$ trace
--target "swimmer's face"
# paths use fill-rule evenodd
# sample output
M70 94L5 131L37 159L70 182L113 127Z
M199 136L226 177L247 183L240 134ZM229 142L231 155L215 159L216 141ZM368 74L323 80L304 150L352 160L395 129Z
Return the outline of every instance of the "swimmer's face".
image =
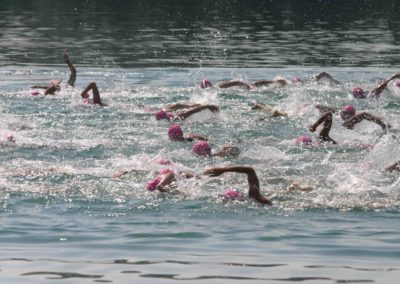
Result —
M83 93L82 96L84 98L89 98L89 94L87 93Z

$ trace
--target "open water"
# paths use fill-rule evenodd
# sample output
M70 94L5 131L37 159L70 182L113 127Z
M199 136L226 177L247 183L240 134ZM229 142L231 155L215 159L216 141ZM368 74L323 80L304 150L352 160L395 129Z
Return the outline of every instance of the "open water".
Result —
M380 80L399 72L399 22L397 1L287 1L206 1L202 4L192 1L114 1L1 1L0 9L0 282L6 283L393 283L400 279L400 180L397 173L386 173L382 169L400 159L399 135L400 89L392 82L379 99L354 100L350 93L355 85L369 90ZM273 207L264 207L250 200L224 202L219 195L229 186L247 194L247 178L239 174L226 174L217 178L204 177L177 181L177 187L183 194L169 195L145 191L146 185L163 166L154 162L160 158L172 160L175 168L200 175L207 167L225 165L248 165L254 167L260 180L261 191L273 200ZM201 133L209 137L213 151L230 142L240 146L241 153L237 158L199 157L191 154L191 143L169 142L166 131L172 122L154 120L153 111L173 102L217 103L221 110L219 115L204 111L179 124L185 132ZM352 130L343 128L339 117L335 115L331 135L340 145L304 147L294 144L297 136L308 132L308 126L319 118L315 103L339 108L347 104L380 116L392 126L386 134L374 123L362 122ZM203 90L197 86L206 77L214 83L234 78L250 81L283 77L308 77L325 70L342 83L336 86L327 82L294 84L283 88L276 86L255 89ZM32 96L30 86L56 79L68 80L69 71L61 56L67 48L78 71L78 78L74 88L62 83L62 90L54 96ZM97 81L106 108L83 105L79 93L91 81ZM250 110L254 102L263 102L288 112L289 118L272 118L266 113ZM294 182L314 187L312 192L288 192L287 187ZM131 170L131 174L118 178L111 177L118 170ZM15 137L15 144L4 139L10 133Z

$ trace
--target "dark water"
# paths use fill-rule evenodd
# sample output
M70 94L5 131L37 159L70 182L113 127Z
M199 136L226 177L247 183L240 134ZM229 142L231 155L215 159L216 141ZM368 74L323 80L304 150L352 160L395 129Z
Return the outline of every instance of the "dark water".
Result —
M163 67L167 66L194 67L275 67L298 66L397 66L400 62L399 52L400 34L400 1L393 0L371 1L258 1L186 1L182 0L168 1L91 1L1 0L0 5L0 65L63 64L60 55L65 48L75 55L80 65L123 67Z

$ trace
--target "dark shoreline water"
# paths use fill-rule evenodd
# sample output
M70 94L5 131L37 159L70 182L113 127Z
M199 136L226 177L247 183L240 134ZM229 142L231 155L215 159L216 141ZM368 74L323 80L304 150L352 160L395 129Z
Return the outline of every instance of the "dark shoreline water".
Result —
M374 1L200 1L135 1L38 1L6 0L0 2L0 65L45 65L62 64L62 52L67 49L74 55L78 64L87 66L136 67L243 67L248 68L302 66L358 66L391 67L399 65L400 21L398 14L400 2L394 0Z

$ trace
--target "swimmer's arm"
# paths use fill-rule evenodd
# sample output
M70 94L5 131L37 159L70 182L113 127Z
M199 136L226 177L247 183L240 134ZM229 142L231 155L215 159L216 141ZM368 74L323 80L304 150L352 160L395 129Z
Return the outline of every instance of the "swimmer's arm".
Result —
M196 113L207 109L213 112L218 112L219 110L219 108L217 106L213 105L198 105L186 111L181 112L177 114L177 115L183 120Z
M185 104L179 103L175 103L170 105L169 105L164 108L165 111L175 111L179 109L186 108L190 108L195 107L201 105L199 104Z
M314 106L319 110L320 113L324 114L328 112L335 113L337 112L337 110L331 107L320 105L319 106L318 104Z
M311 132L315 132L318 126L324 122L328 119L332 117L332 115L329 111L328 113L326 113L319 118L314 124L309 127L309 129Z
M87 87L81 92L81 97L84 98L88 98L89 96L88 92L91 90L92 90L93 86L92 82L93 83L92 81L91 83L89 83Z
M49 85L35 85L30 88L37 89L48 89L49 87Z
M397 162L385 168L385 171L391 172L396 171L400 171L400 161L397 161Z
M217 85L218 88L228 88L236 86L242 86L246 88L247 89L251 89L254 87L251 84L243 82L239 80L230 80L232 81L222 82Z
M161 192L169 192L169 187L172 183L176 181L175 175L173 172L169 172L171 173L165 174L163 175L158 185L157 186L157 190L159 190Z
M357 124L365 119L369 121L372 121L379 125L380 125L383 130L386 130L387 126L383 121L383 119L381 118L366 112L361 112L356 115L348 121L345 122L344 125L345 126L350 129L354 127Z
M338 83L340 82L335 79L329 74L325 72L322 72L316 75L311 79L315 79L313 80L318 81L322 79L322 78L326 78L330 80L332 82L336 84L340 84Z
M393 75L387 79L383 81L376 87L372 90L370 91L369 96L374 97L379 97L380 95L387 86L387 84L391 81L395 79L399 79L400 77L400 73L398 73Z
M76 79L76 69L69 59L69 56L65 51L64 55L64 59L68 66L69 66L71 74L70 75L68 82L69 85L74 86Z
M268 112L270 112L273 117L283 116L287 116L289 115L285 112L278 110L277 110L270 106L266 104L261 103L257 103L251 108L254 110L264 110Z
M185 140L188 141L207 141L209 140L205 137L194 133L190 133L186 135Z
M244 166L232 166L230 167L218 167L210 168L204 171L205 176L206 175L213 176L218 176L226 172L234 172L247 174L249 186L249 197L253 198L259 202L263 204L272 205L272 203L269 199L262 195L261 196L260 190L259 181L255 171L252 167Z
M56 92L55 91L59 90L59 85L55 85L53 84L49 86L46 90L44 94L45 95L53 94L52 95Z
M117 178L132 172L135 170L122 170L120 171L114 172L112 176L113 178Z
M261 86L273 84L275 82L272 80L259 80L257 81L256 81L252 84L256 87L260 87Z

